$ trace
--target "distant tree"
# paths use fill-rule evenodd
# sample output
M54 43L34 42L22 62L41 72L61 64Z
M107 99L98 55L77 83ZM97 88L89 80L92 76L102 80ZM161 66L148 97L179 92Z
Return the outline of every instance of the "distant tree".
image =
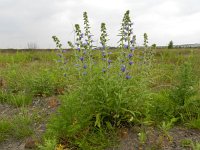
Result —
M171 40L168 45L168 49L173 49L174 48L173 41Z
M154 43L153 45L152 43L152 48L155 49L156 49L157 45Z

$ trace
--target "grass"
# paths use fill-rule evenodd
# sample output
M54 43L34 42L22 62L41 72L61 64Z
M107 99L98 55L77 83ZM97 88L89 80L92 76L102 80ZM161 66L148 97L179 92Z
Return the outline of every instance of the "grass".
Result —
M48 120L47 130L44 136L44 144L40 146L40 149L54 149L57 145L83 149L103 149L114 146L117 140L116 130L124 126L129 127L134 125L137 126L158 126L166 134L174 126L184 124L186 127L199 129L200 101L200 83L199 85L200 73L199 65L200 49L160 49L156 51L153 64L150 69L146 68L141 69L135 65L133 78L129 80L120 80L117 75L113 74L119 68L115 67L110 71L111 77L100 77L98 73L102 71L98 67L94 67L94 72L85 77L83 81L78 80L79 74L71 76L75 71L73 61L73 55L70 51L65 55L68 59L68 66L67 75L65 78L63 69L59 68L59 64L55 62L56 56L55 52L33 52L1 53L0 58L0 96L0 103L11 105L18 108L27 107L32 104L33 99L37 97L47 97L57 95L61 101L61 105L56 114L52 115L50 120ZM33 128L31 127L34 121L26 115L19 115L7 119L5 118L0 121L0 142L12 137L17 138L23 138L33 134ZM111 59L115 60L117 57L118 50L112 50ZM144 132L141 132L139 138L142 144L146 140ZM100 56L96 50L93 55L96 60ZM187 141L183 141L182 145L187 145ZM192 145L198 148L198 143ZM102 64L96 63L101 66Z
M24 114L20 115L17 115L15 116L11 119L6 118L2 118L0 122L0 142L1 142L9 138L21 139L22 138L29 136L33 134L33 129L31 127L33 122L31 118L28 116Z

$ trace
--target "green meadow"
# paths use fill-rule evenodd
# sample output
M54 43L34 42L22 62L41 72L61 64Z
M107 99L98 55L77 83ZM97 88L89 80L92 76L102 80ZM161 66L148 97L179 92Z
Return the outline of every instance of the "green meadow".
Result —
M2 145L7 142L12 144L13 141L23 141L26 148L30 147L35 149L48 150L81 149L85 150L94 149L127 149L127 137L133 145L132 149L159 149L172 148L174 142L182 149L193 149L198 150L200 147L200 137L195 135L200 132L200 58L200 49L153 49L154 53L149 65L140 64L141 49L135 49L134 56L134 63L131 69L131 78L126 78L118 74L120 67L118 60L120 49L109 50L111 62L109 71L102 73L102 69L105 64L100 58L101 54L100 50L93 50L92 55L94 62L86 74L81 70L77 69L73 50L67 51L63 56L68 60L63 69L63 65L58 62L57 50L43 51L30 51L4 52L0 52L0 150ZM180 130L184 131L182 136L176 137ZM184 136L185 132L191 132L194 136L188 135ZM130 139L129 135L134 135Z

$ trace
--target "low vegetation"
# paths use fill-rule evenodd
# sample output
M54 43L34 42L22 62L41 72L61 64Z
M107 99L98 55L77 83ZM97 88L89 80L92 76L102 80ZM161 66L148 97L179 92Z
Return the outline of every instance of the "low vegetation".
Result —
M56 111L46 121L46 129L40 142L37 147L42 150L67 149L101 149L114 148L118 146L119 136L120 130L138 127L137 134L137 143L139 148L162 149L164 144L172 142L173 138L170 133L171 129L178 126L188 129L200 130L200 72L199 65L200 49L156 49L156 44L152 47L148 47L148 37L146 33L144 35L144 45L142 49L135 47L136 37L133 33L132 24L128 10L124 16L120 30L119 48L114 50L109 50L107 44L108 36L105 22L101 24L101 34L100 39L102 46L101 50L93 50L94 47L87 14L85 11L84 16L84 34L81 30L80 25L75 24L76 43L67 42L72 50L68 52L62 49L62 45L57 37L53 36L55 42L58 49L54 52L24 52L11 54L1 53L0 58L0 99L1 105L11 105L15 108L28 108L34 103L34 99L39 98L44 99L47 97L56 96L59 100L60 105ZM2 117L0 124L0 141L4 141L10 138L23 138L34 134L32 124L42 121L23 114L9 119ZM189 147L198 150L200 141L195 141L186 139L182 139L181 143L182 147ZM161 133L158 137L157 143L147 144L150 137L150 133L148 129L150 127Z

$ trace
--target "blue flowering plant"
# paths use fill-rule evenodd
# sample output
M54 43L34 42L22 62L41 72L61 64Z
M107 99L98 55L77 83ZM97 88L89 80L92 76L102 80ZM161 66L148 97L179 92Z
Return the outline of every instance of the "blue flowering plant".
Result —
M75 36L76 34L75 44L72 44L72 42L68 41L68 45L74 50L75 65L78 70L79 76L80 77L84 75L89 74L90 75L93 65L94 61L93 63L92 51L94 47L93 44L94 40L93 42L92 36L93 36L90 31L90 27L88 18L87 13L88 12L84 12L83 14L84 26L84 33L82 32L79 24L75 24Z
M133 79L134 67L135 36L133 33L133 24L130 18L129 11L126 11L123 18L120 33L120 55L116 52L117 59L111 59L111 53L108 49L108 36L105 22L101 24L100 44L102 46L100 50L94 51L93 41L87 14L86 12L83 13L84 29L84 34L82 31L79 24L75 24L75 43L68 42L69 45L74 52L74 61L73 63L79 75L78 85L76 89L69 94L62 96L63 104L59 110L61 115L56 117L52 123L53 129L60 136L64 133L75 138L77 135L83 133L80 131L85 131L84 134L89 135L95 127L96 130L107 129L113 129L122 125L137 123L140 117L140 111L142 108L142 104L138 106L138 100L140 96L145 97L144 91L145 83L140 84L141 76L134 75ZM59 40L55 39L56 44L60 46ZM99 57L95 59L94 55L98 52ZM95 60L99 58L99 61ZM57 122L55 126L55 122Z
M121 75L127 79L129 79L131 78L131 74L133 70L133 67L132 67L134 63L133 59L135 47L135 40L136 36L133 33L133 23L130 18L130 13L128 9L124 15L121 25L119 36L120 36L119 45L119 46L121 50L121 56L119 57L120 65Z
M108 71L111 65L112 61L109 56L111 53L112 52L108 52L108 47L107 42L109 41L107 32L106 25L105 23L101 23L101 29L100 44L102 45L101 52L101 58L103 62L102 65L102 72L108 74Z

